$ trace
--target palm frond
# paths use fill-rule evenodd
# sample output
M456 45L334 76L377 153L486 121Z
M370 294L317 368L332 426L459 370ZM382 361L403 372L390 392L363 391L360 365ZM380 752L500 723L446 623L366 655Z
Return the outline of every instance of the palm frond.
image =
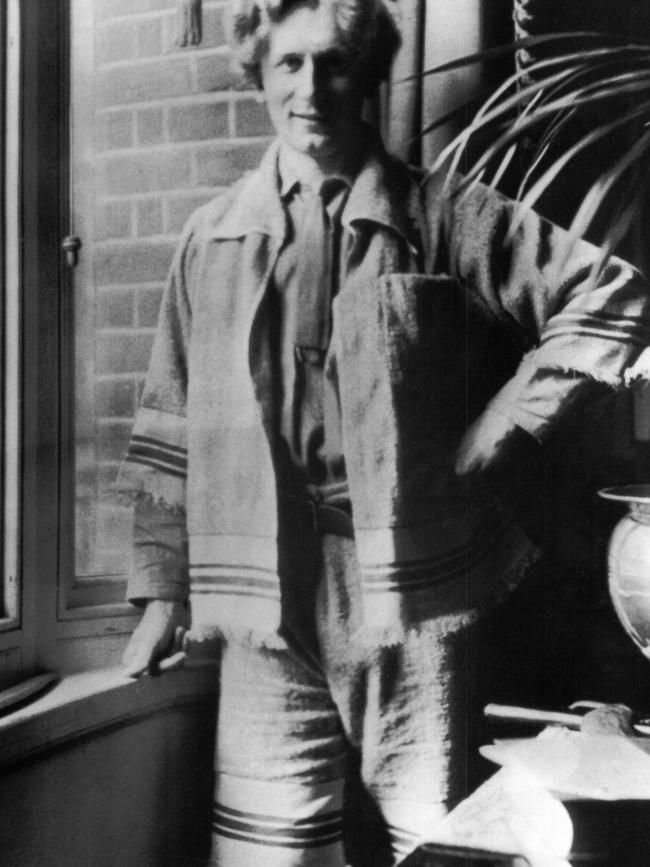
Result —
M547 44L559 44L565 41L570 42L588 42L601 43L606 42L610 44L620 42L627 51L639 47L648 47L643 44L630 44L628 39L624 36L613 35L605 37L602 32L588 31L574 31L569 33L565 32L558 32L524 38L508 44L476 52L444 63L423 71L398 79L397 84L466 67L473 64L485 63L511 56L515 50L525 49L537 47Z
M650 177L650 115L650 43L583 31L529 38L456 60L426 72L432 74L528 49L541 48L548 55L526 64L509 75L477 111L472 122L441 151L430 171L446 168L446 190L461 196L480 179L494 186L500 185L517 155L515 189L520 208L515 210L509 233L515 233L526 210L538 205L542 197L554 189L570 169L587 179L597 144L600 171L595 180L589 180L569 226L568 239L570 245L588 231L607 203L607 221L601 266L643 213ZM459 182L457 174L462 159L470 165ZM643 178L643 184L633 184L631 176ZM602 149L602 143L612 141L612 148Z
M546 103L541 104L523 123L510 125L506 130L477 160L466 176L465 183L469 183L480 169L487 168L489 163L502 151L516 141L521 140L523 134L530 132L544 122L550 121L560 113L578 108L597 104L646 91L650 94L650 68L644 71L643 77L638 76L627 83L619 83L616 89L585 87L566 93ZM432 171L437 170L452 157L451 171L456 171L460 159L467 146L467 142L474 131L473 124L471 129L464 131L449 145L444 149L432 167ZM642 113L650 112L650 106L643 105ZM487 122L487 116L477 124L482 127Z
M572 160L599 141L610 136L621 127L645 115L646 111L645 106L630 111L621 117L606 123L582 136L578 141L562 153L540 177L521 197L519 213L514 217L510 229L510 236L514 234L522 220L524 211L534 208L538 200ZM591 219L585 222L586 215L590 212L592 220L597 208L584 212L582 229L584 234L589 226ZM598 184L595 184L583 201L583 208L591 196L596 196ZM611 187L611 183L603 186L603 195L607 193ZM629 152L625 158L625 163L630 158ZM612 181L616 181L616 176L612 176ZM606 173L603 180L610 174Z
M532 183L532 179L540 170L550 150L561 136L564 129L571 124L577 115L577 109L573 109L551 121L542 133L536 152L532 155L531 162L525 170L517 191L517 198L521 199Z
M542 79L526 86L521 86L521 80L529 75L528 71L519 70L512 74L499 86L478 111L470 125L456 137L439 157L434 166L434 170L444 163L455 149L463 148L471 137L481 130L519 110L540 92L548 92L553 88L574 76L578 71L589 71L589 62L594 62L605 53L608 55L612 52L608 49L584 53L578 52L542 61L529 68L543 75ZM557 66L565 66L575 61L582 61L579 67L571 66L549 75L548 71ZM513 95L507 96L508 92L514 90Z
M650 146L650 128L627 150L623 157L601 175L584 198L577 212L569 232L569 243L574 242L583 236L608 193L612 190L624 175L640 160L647 157Z

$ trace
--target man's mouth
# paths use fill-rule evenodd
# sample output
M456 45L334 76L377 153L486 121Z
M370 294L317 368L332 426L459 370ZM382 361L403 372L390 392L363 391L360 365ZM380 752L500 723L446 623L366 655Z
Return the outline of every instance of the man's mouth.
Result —
M292 112L292 117L312 123L323 123L327 121L327 116L321 114L305 113Z

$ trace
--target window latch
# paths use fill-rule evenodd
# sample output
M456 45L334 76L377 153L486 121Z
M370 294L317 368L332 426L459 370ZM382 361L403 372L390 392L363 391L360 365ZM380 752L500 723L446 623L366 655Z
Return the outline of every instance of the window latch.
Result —
M82 246L82 241L77 235L69 235L64 238L61 244L61 246L64 256L64 263L66 268L71 269L75 268L78 263L78 253Z

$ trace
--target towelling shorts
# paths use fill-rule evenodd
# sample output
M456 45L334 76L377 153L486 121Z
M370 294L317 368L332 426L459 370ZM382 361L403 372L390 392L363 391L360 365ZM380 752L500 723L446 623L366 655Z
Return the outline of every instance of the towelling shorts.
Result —
M221 681L215 769L211 865L222 867L305 867L312 864L321 867L386 867L397 864L435 830L436 822L490 770L477 753L486 736L479 721L490 677L484 677L485 645L475 640L482 623L456 631L431 621L396 645L371 648L354 640L361 606L350 577L357 568L354 541L338 536L324 536L319 566L312 575L293 569L295 610L282 648L269 650L230 640L221 647Z

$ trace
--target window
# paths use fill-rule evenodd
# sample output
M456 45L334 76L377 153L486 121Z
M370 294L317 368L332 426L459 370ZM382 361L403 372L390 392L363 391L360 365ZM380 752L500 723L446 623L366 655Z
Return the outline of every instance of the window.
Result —
M0 673L46 667L66 671L114 663L138 616L123 600L130 560L130 506L117 502L110 488L127 443L145 375L163 286L179 233L190 213L259 162L271 132L264 106L234 79L224 41L223 1L203 0L203 44L189 51L177 46L178 24L176 0L59 0L37 3L10 0L0 5L1 168L0 347L4 363L0 386L4 410L0 427L2 578L0 589Z

